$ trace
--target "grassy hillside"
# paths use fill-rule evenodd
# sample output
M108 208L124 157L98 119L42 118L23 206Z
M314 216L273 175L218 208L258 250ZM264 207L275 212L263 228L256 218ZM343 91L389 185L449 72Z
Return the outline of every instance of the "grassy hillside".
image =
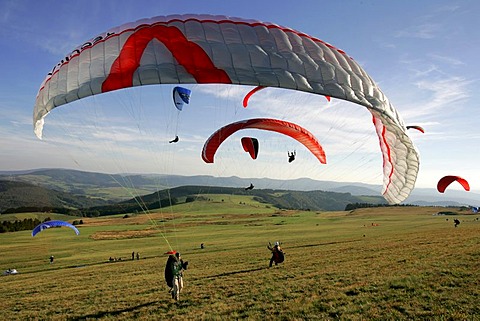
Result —
M17 268L19 275L1 277L0 318L4 320L146 320L226 320L239 319L262 320L413 320L476 320L480 318L480 310L478 306L480 270L478 264L480 223L475 215L468 215L460 209L451 209L453 215L437 216L438 208L402 207L359 209L349 212L297 211L279 210L254 201L250 196L211 195L211 200L181 204L163 212L135 215L125 219L119 216L86 219L77 237L68 229L45 230L33 239L27 231L0 235L0 268ZM172 302L162 275L169 245L180 252L191 263L185 274L185 289L178 303ZM286 263L268 269L269 254L265 244L280 240L286 253ZM131 251L140 252L140 260L131 260ZM108 263L109 256L122 257L122 261ZM453 228L453 217L461 220L459 227ZM48 257L53 254L56 258L54 264L48 264ZM199 249L200 242L205 244L205 249Z

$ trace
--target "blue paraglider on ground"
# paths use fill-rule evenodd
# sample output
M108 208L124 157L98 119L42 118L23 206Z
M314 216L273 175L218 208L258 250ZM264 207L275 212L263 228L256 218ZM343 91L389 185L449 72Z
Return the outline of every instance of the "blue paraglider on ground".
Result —
M67 222L63 221L55 220L51 220L53 221L47 221L40 224L35 227L32 231L32 237L33 237L40 232L46 229L53 227L61 227L63 226L68 227L74 230L77 236L78 234L79 236L79 230L73 225Z

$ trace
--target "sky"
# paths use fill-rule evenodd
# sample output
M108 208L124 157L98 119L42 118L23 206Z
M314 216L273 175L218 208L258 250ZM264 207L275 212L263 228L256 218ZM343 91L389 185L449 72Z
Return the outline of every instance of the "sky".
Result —
M51 1L0 0L0 136L0 171L24 170L42 168L64 168L112 173L145 173L255 177L290 179L304 177L321 180L382 184L382 156L370 113L362 106L336 99L329 102L322 96L269 88L254 94L247 109L241 106L242 98L252 87L217 85L191 85L191 103L180 113L173 108L170 85L154 86L99 95L57 108L47 116L43 141L33 134L32 114L36 96L42 82L53 66L76 47L108 29L144 18L174 14L217 14L276 23L319 38L343 50L360 64L379 86L408 125L421 125L426 133L410 130L409 134L420 154L420 169L415 187L435 188L438 180L445 175L459 175L469 180L472 192L480 192L479 139L479 53L480 25L478 18L480 4L477 0L371 1L250 1L113 0ZM278 134L249 130L228 139L217 153L214 164L205 164L200 158L203 142L217 129L231 122L258 116L290 120L308 129L318 138L327 155L327 165L322 165L299 143ZM243 151L239 141L242 136L256 137L261 141L259 158L254 161ZM287 151L297 151L296 161L288 164ZM167 142L179 134L180 142L174 145ZM453 190L462 188L452 184Z

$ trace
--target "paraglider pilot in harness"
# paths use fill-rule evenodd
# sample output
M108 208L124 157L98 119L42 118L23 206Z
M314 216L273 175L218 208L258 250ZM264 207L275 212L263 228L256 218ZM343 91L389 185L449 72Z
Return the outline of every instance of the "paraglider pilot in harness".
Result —
M254 186L251 182L250 186L245 188L245 190L251 190L255 187Z
M283 251L280 246L279 242L277 241L272 248L271 244L270 242L268 246L267 244L267 248L272 252L272 256L269 263L269 267L272 267L273 263L276 265L283 262L284 260L284 255Z
M288 152L288 162L290 163L294 161L295 159L296 153L295 149L293 152Z
M165 280L169 288L169 292L171 293L173 299L175 294L173 293L174 281L175 277L180 277L179 282L179 287L178 292L183 288L183 275L182 271L188 269L188 261L183 261L179 252L172 252L169 256L166 263L165 270Z
M168 142L171 143L175 143L179 141L179 139L178 135L175 137L176 138Z

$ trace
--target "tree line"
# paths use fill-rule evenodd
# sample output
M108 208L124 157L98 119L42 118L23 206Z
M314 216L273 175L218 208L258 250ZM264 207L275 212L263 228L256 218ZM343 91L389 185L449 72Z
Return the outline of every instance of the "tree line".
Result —
M11 221L4 221L0 222L0 233L11 232L26 230L33 230L35 226L43 222L37 219L27 218L27 219ZM50 220L50 218L45 218L44 222Z
M389 207L408 206L416 206L418 205L406 204L396 204L392 205L384 203L380 204L364 203L350 203L346 205L345 210L346 211L350 211L359 208L365 208L384 207Z

